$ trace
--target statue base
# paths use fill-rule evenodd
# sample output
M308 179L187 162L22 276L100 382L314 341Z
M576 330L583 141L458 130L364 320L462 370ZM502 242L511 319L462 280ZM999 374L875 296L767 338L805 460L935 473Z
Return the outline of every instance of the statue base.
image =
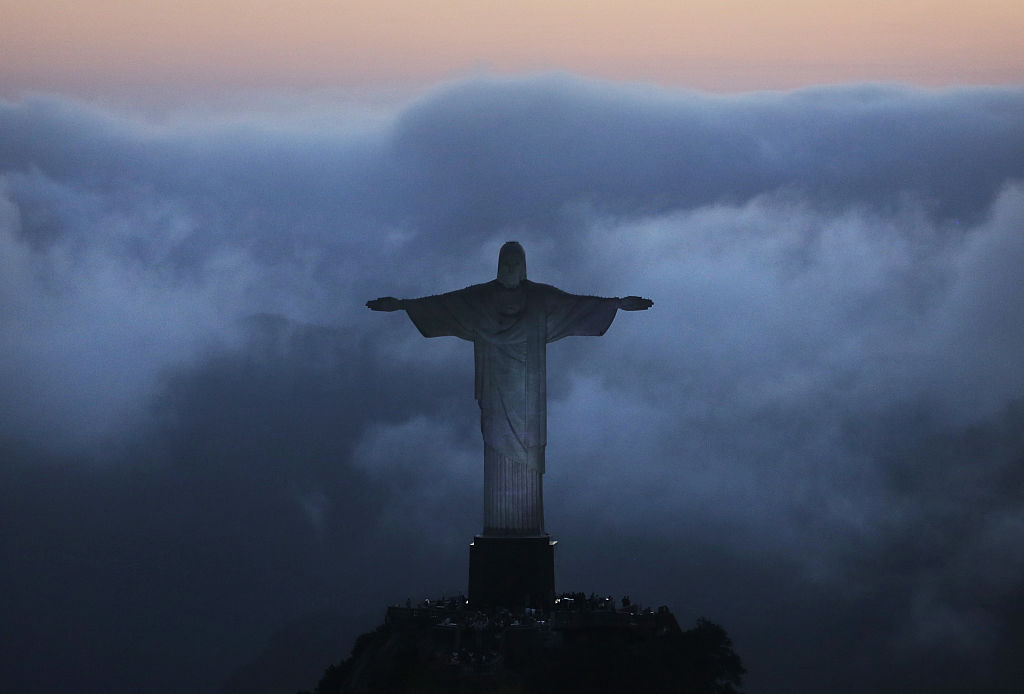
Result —
M547 535L534 537L500 537L476 536L470 547L469 590L469 603L472 608L488 608L503 607L516 610L524 608L551 609L554 603L554 541Z

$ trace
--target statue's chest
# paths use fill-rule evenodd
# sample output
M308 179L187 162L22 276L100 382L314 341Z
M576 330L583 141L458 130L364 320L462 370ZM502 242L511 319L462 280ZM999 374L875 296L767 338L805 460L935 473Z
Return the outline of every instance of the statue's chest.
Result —
M531 301L530 293L521 288L494 290L486 299L485 308L480 315L481 323L478 335L484 342L509 348L506 352L517 351L525 351L528 343L534 343L539 339L543 343L543 313L538 314L535 302ZM513 350L510 345L522 343L521 347L517 347Z
M516 320L520 318L525 314L527 307L527 299L526 292L521 288L503 289L495 292L492 296L492 307L496 314L505 320Z

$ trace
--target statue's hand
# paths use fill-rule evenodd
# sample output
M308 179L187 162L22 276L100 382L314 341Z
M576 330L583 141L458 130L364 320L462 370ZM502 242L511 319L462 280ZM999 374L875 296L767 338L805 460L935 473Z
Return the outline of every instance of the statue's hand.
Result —
M383 297L368 301L367 300L366 306L372 310L377 311L385 311L389 312L403 309L402 301L393 297Z
M636 296L629 296L619 299L619 309L629 311L646 310L653 306L653 302L649 299Z

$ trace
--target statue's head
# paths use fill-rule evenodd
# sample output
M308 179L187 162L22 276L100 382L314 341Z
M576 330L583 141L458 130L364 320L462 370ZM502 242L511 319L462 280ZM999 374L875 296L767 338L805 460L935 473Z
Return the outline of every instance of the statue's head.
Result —
M498 282L508 288L513 288L526 279L526 263L525 252L522 246L516 241L509 241L502 246L499 255L497 277Z

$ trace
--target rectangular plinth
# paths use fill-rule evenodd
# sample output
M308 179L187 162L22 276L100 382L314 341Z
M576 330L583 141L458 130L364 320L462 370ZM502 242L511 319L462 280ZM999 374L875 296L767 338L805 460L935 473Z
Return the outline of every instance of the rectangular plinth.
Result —
M505 607L511 609L530 607L538 609L551 609L554 599L554 543L547 535L536 537L494 537L476 536L470 547L469 600L471 606L481 608Z

